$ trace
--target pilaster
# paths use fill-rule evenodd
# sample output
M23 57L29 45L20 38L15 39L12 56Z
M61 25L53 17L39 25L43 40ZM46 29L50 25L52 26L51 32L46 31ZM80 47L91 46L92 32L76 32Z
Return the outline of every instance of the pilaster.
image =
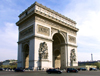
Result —
M18 65L17 67L22 67L22 44L20 44L22 43L18 44L18 63L17 61Z
M34 66L34 53L35 55L34 48L35 48L34 45L34 39L31 39L29 43L29 68L31 68L31 70Z

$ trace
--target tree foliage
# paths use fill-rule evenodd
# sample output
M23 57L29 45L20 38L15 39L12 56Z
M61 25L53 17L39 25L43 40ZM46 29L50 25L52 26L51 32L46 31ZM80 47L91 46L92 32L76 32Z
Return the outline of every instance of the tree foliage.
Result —
M100 69L100 63L96 62L97 63L88 63L85 65L93 65L97 66L98 69Z
M96 65L99 70L100 67L100 63L94 63L95 67Z
M9 68L14 69L12 68L17 68L17 63L13 65L1 65L0 68Z

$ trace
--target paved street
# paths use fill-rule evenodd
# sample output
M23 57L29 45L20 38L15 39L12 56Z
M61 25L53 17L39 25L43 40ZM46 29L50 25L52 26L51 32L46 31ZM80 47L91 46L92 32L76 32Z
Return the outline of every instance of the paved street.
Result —
M61 74L48 74L44 71L32 71L20 72L6 71L0 71L0 76L100 76L100 71L81 71L77 73L68 73L64 72Z

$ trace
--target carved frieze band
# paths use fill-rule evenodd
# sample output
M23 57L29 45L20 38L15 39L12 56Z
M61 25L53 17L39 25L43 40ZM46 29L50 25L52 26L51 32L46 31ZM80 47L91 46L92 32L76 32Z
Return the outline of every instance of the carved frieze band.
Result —
M50 29L46 27L39 25L37 25L38 28L37 32L41 34L49 36L50 34Z
M68 38L69 36L69 42L76 43L76 38L72 36L69 35Z
M28 26L33 24L35 22L33 17L29 19L19 26L19 30L20 30Z
M20 32L19 33L19 37L20 39L24 37L33 33L33 25L29 27Z
M51 25L53 27L58 27L56 28L61 29L71 34L76 35L76 32L66 27L60 25L52 22L45 19L40 18L37 16L36 15L35 19L47 24Z

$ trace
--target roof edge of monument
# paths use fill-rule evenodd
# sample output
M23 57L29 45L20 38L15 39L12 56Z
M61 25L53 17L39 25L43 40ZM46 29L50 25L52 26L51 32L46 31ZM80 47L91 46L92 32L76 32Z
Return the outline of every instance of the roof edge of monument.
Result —
M20 17L30 9L36 5L43 8L48 11L53 13L67 20L72 22L72 23L76 24L76 22L69 18L53 10L43 5L38 3L39 2L36 2L30 6L18 16Z

